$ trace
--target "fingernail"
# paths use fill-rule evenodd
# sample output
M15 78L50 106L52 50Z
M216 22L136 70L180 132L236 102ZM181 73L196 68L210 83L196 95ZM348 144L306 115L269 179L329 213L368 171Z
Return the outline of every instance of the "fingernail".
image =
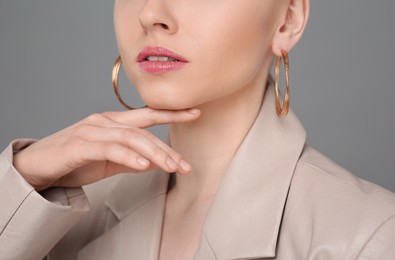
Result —
M194 115L199 114L200 114L200 110L195 108L190 108L192 109L188 109L187 112Z
M172 158L168 157L166 160L166 163L168 167L172 170L176 170L178 168L176 163Z
M188 172L191 171L192 168L190 164L183 160L181 160L180 163L181 168L184 172Z
M149 162L147 159L140 157L138 158L137 159L137 163L142 166L145 167L149 166L150 163Z

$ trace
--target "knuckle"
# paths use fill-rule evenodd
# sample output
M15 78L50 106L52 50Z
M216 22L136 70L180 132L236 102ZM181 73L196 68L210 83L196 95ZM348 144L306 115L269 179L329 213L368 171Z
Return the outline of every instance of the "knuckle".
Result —
M108 160L113 161L124 162L129 159L128 158L127 151L120 146L121 145L113 144L107 144L103 146L103 151L104 157Z
M158 148L154 148L152 151L152 156L155 160L162 161L166 160L166 159L168 156L164 151Z
M115 120L115 122L117 118L120 117L120 116L122 112L108 111L104 112L103 112L98 115L102 118L100 119L104 119L108 120L109 119L113 121Z
M113 112L108 111L106 112L101 113L101 116L107 117L111 117L113 114Z
M98 123L102 121L104 117L102 114L98 113L96 113L89 115L85 120L85 122L92 123Z
M181 155L177 154L179 153L173 152L172 152L171 156L173 160L175 160L178 164L180 162L182 158Z
M83 124L76 127L76 129L74 131L75 135L81 138L84 137L85 137L89 136L90 132L91 134L93 130L93 127L89 125Z
M139 137L139 131L135 128L126 128L128 129L123 129L121 133L121 138L125 138L123 139L128 140L136 138L138 135Z

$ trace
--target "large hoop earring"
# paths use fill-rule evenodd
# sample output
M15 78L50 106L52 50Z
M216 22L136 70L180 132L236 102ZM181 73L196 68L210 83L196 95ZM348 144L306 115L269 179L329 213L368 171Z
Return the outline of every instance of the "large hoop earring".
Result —
M278 116L282 118L286 116L288 114L289 110L290 98L289 77L289 63L288 54L285 50L281 50L282 56L282 58L278 56L276 60L275 73L275 78L276 106L276 112ZM279 82L279 77L281 62L281 58L284 62L284 65L286 81L285 80L286 87L286 91L284 97L284 99L281 106L281 104L279 90L278 84Z
M126 108L130 110L136 109L134 108L129 106L122 98L119 92L118 85L118 76L120 68L122 64L122 61L120 56L118 56L114 64L112 71L112 82L115 94L121 104Z

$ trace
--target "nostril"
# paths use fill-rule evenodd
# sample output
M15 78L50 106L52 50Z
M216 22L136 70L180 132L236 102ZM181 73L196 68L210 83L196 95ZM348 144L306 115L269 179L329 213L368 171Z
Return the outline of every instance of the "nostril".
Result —
M163 29L168 30L169 28L169 26L167 24L163 23L154 23L153 26L156 27L161 27Z
M168 25L162 23L159 25L161 25L163 29L168 30L169 29Z

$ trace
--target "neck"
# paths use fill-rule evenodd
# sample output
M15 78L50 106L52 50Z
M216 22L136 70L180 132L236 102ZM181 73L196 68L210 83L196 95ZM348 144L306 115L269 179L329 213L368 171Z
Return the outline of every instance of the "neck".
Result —
M243 88L237 92L225 98L199 106L202 113L200 117L196 121L185 124L175 124L170 126L170 142L172 147L181 154L192 165L192 172L187 175L176 174L172 177L174 185L171 189L171 192L177 194L176 197L180 199L180 203L187 203L184 205L192 205L194 202L210 200L214 195L234 155L253 123L260 109L265 89L264 84L257 84ZM266 74L264 80L260 79L259 82L266 82Z

